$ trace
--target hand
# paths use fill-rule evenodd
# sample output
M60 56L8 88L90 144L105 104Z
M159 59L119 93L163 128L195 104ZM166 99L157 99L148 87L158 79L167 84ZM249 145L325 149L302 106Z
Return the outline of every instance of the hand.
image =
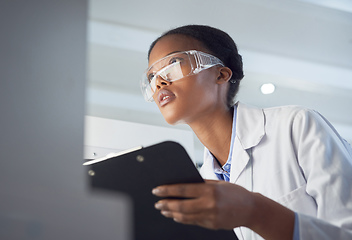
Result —
M172 218L177 222L196 225L212 229L232 229L239 226L246 226L251 216L254 202L252 193L241 187L235 184L222 181L207 180L205 183L191 184L177 184L160 186L152 190L154 195L161 197L181 197L190 199L162 199L155 204L155 207L160 210L163 215L167 217Z

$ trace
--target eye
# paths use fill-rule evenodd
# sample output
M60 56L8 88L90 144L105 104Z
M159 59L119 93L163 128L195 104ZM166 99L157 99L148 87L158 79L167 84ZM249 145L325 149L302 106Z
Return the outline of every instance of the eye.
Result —
M181 63L183 60L183 58L178 57L174 57L169 60L169 64L171 64L179 62Z
M154 73L149 73L147 79L148 77L148 81L151 82L155 75Z

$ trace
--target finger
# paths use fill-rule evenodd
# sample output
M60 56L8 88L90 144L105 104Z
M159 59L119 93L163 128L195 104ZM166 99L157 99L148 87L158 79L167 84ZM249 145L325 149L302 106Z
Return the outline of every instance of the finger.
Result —
M174 221L185 224L191 224L195 225L197 224L196 219L197 219L197 215L193 214L188 214L186 215L181 213L169 211L161 211L161 214L168 218L173 218L174 220Z
M155 205L155 208L162 211L166 211L179 212L189 214L200 213L198 212L204 211L204 207L202 207L202 201L197 199L192 199L188 200L162 200L158 201Z
M199 183L195 184L179 184L167 185L159 186L153 189L152 192L155 195L161 197L177 197L190 198L194 198L202 194L202 188L203 190L205 184L203 183Z
M209 179L205 179L203 180L207 183L221 183L224 181L216 180Z
M184 214L176 212L162 211L162 213L165 217L172 218L173 218L174 221L179 223L191 225L196 225L207 228L212 229L218 229L218 228L213 220L209 219L202 214Z

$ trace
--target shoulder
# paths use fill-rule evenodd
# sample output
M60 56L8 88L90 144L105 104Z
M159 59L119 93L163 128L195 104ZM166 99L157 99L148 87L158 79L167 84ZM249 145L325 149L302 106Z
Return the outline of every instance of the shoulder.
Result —
M255 111L261 111L265 117L266 119L271 118L278 120L286 119L307 118L320 118L322 117L318 112L313 109L308 108L303 106L295 105L289 105L279 106L264 108L255 107L250 105L239 102L238 103L238 111L243 114L243 113Z
M283 106L268 108L263 108L265 118L265 122L266 130L271 129L277 129L277 131L281 131L285 128L289 130L292 141L309 137L313 137L312 140L320 139L324 139L325 141L334 139L339 142L346 142L341 137L332 124L322 115L316 110L296 105L291 105L287 106Z
M283 115L289 117L294 117L310 115L316 115L317 113L315 110L307 108L302 106L296 105L288 105L284 106L280 106L267 108L263 108L263 112L267 115Z

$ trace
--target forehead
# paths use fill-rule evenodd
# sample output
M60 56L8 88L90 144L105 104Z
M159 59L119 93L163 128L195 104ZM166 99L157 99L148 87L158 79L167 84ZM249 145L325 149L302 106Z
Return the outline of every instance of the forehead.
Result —
M209 52L204 46L201 42L191 37L190 37L183 35L176 34L174 35L169 35L162 38L156 43L150 54L149 59L149 66L150 66L155 62L160 59L172 53L191 50L197 50L210 53Z

